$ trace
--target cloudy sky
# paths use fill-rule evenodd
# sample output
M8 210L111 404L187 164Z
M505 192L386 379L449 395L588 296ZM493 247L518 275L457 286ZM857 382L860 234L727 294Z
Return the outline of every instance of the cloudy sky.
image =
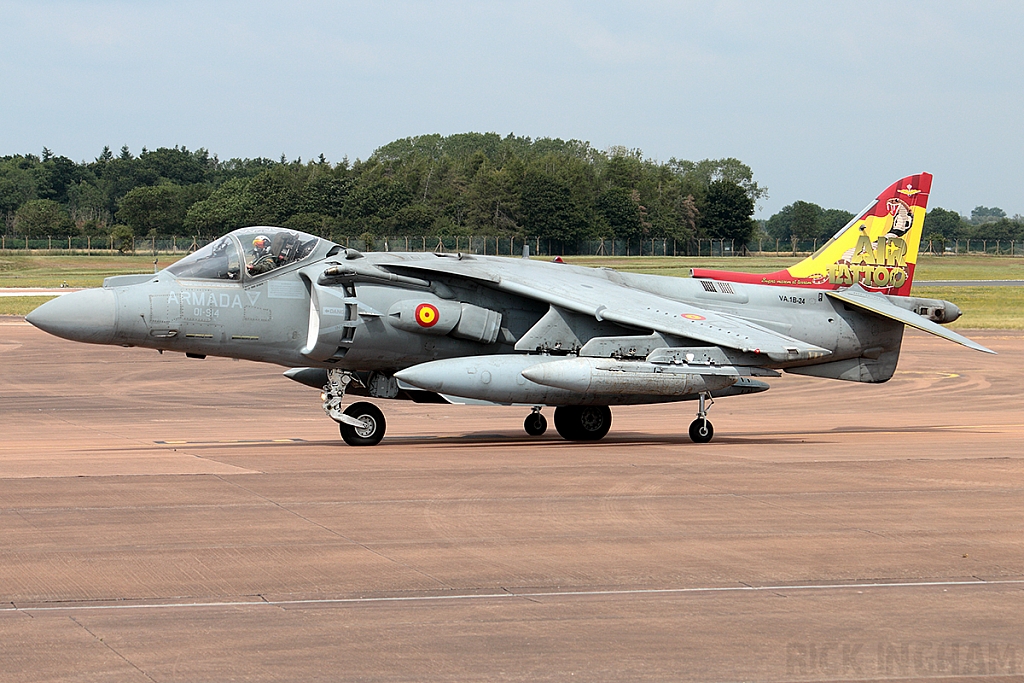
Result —
M749 164L770 193L758 212L763 218L799 198L854 212L896 178L923 170L936 174L930 204L968 213L979 204L1024 214L1020 185L1024 163L1024 4L1017 2L712 2L337 2L108 1L0 1L0 154L39 153L43 146L77 160L96 158L103 147L204 146L221 157L364 158L380 145L405 136L473 131L585 140L600 149L623 144L657 160L736 157Z

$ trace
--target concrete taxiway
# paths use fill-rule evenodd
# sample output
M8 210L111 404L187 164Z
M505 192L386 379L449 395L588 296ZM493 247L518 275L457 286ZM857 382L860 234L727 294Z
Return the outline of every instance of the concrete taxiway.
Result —
M63 342L9 317L0 329L0 681L107 680L563 680L768 681L975 677L1020 680L1024 660L1024 332L978 332L970 335L1001 355L988 356L915 332L908 333L896 378L877 387L785 375L766 394L720 400L711 411L717 437L702 447L685 436L694 404L616 408L611 433L598 444L566 443L553 432L531 439L521 430L525 409L382 403L390 430L380 447L345 447L312 390L281 378L280 369L250 363Z

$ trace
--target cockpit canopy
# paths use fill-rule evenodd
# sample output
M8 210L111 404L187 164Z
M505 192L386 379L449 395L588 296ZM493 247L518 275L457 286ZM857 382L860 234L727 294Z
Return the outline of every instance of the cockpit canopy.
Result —
M238 229L198 250L167 268L167 272L179 278L200 279L237 280L254 278L290 264L304 260L313 254L321 240L317 237L301 232L275 227L262 226Z

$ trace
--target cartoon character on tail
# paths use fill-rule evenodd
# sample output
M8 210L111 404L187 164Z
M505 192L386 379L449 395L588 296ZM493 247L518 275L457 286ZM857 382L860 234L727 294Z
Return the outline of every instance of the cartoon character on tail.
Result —
M813 254L787 269L767 274L756 274L695 268L692 272L693 277L737 282L818 289L840 289L859 283L867 289L887 294L907 296L910 292L932 179L931 174L922 173L901 179L885 190L852 221L845 226Z

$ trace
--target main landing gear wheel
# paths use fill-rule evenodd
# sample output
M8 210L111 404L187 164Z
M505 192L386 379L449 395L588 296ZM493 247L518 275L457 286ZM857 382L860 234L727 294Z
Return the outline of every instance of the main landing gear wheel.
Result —
M536 411L527 416L524 423L524 428L527 433L532 436L539 436L544 434L547 428L547 419L538 411Z
M362 426L356 426L340 423L339 427L342 438L349 446L372 446L378 444L384 436L386 428L386 422L383 414L374 404L367 402L358 402L351 405L342 412L346 415L362 422Z
M610 409L606 406L560 406L555 409L554 416L555 428L564 439L572 441L594 441L599 440L607 434L610 428L612 418Z
M689 426L689 436L693 442L703 444L708 443L712 440L714 433L714 429L711 423L707 418L707 411L714 402L713 399L709 393L703 393L699 395L699 405L697 417Z

